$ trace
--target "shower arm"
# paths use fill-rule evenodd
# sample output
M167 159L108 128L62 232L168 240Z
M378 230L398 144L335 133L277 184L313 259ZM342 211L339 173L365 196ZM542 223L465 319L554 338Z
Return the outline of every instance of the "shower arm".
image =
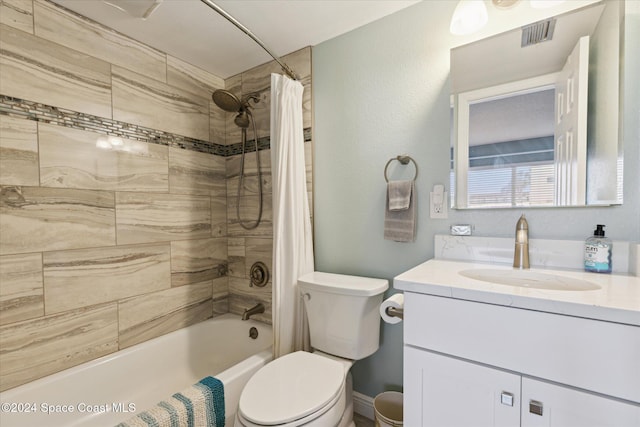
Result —
M299 78L293 70L285 63L280 60L280 58L264 45L264 43L247 28L225 11L217 5L211 0L200 0L205 4L229 21L253 40L261 47L279 64L282 69L282 71L294 80L299 80Z
M250 94L244 98L245 107L243 108L249 107L249 101L253 101L254 104L256 104L260 102L261 100L259 96L253 93L251 94Z

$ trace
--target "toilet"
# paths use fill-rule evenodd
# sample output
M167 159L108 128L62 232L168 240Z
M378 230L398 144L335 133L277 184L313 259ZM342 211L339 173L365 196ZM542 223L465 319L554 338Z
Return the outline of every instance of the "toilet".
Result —
M380 324L379 309L384 293L388 288L388 280L318 272L313 272L298 278L298 285L305 304L308 319L312 352L299 351L282 356L266 365L253 375L242 391L235 422L236 427L278 426L283 427L354 427L353 416L352 391L350 369L354 361L370 356L378 349Z

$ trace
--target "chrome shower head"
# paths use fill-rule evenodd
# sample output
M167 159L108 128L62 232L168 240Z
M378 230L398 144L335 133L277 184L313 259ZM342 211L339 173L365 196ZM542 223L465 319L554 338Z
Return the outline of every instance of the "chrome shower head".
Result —
M243 106L240 100L232 93L226 90L220 89L213 92L212 98L214 103L220 108L228 112L238 112L242 110Z

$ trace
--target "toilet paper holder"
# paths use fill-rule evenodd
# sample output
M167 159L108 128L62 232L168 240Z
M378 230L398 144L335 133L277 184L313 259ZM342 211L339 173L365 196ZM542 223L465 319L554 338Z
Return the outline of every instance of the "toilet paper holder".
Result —
M386 323L393 324L401 323L404 319L404 293L397 293L392 295L381 303L379 311L381 317Z
M391 316L392 317L397 317L401 319L404 319L404 311L402 308L388 307L387 307L385 311L387 315Z

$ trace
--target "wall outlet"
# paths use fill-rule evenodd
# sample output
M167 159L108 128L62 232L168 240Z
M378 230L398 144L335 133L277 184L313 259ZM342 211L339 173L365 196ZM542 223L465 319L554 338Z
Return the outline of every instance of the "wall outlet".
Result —
M445 219L448 217L447 204L447 192L444 191L444 186L440 184L435 184L432 192L430 192L430 218L435 219Z

